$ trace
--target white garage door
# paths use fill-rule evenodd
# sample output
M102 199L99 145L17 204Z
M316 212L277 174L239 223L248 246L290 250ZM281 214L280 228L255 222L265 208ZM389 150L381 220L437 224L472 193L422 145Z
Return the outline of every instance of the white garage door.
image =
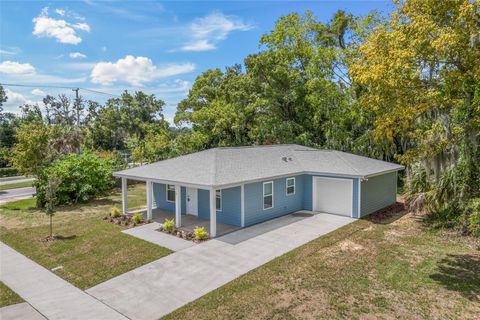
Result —
M349 179L326 178L322 177L313 177L313 210L326 213L338 214L350 217L352 212L353 194L353 181Z

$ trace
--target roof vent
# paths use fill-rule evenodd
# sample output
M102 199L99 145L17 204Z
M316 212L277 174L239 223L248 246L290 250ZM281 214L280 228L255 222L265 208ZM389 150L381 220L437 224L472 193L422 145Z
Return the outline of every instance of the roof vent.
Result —
M291 157L287 157L285 156L281 158L284 162L289 162L293 160Z

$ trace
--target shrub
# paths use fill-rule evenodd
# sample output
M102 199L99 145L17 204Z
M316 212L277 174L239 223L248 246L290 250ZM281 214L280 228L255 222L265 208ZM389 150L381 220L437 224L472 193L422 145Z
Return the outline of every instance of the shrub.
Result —
M58 204L63 204L81 202L85 202L97 196L105 195L113 186L112 169L110 162L101 159L89 152L80 155L72 154L63 157L57 160L49 166L42 170L34 184L36 188L37 200L37 205L41 207L45 206L45 193L49 177L54 176L58 177L61 181L57 194L57 198Z
M18 171L14 168L10 167L3 167L5 168L0 168L0 177L9 177L18 175Z
M165 232L172 233L173 230L175 225L174 219L165 219L165 220L163 224L163 229Z
M209 235L205 228L206 227L200 227L196 226L194 230L194 235L196 240L203 240L207 239Z
M110 214L112 218L116 218L120 217L121 214L119 209L117 208L119 207L114 206L111 208L111 212Z
M134 224L138 224L142 222L143 220L143 214L139 213L135 213L132 217L132 219L134 223Z
M472 199L467 207L467 209L470 213L468 220L469 225L468 226L468 230L473 236L480 237L480 198L475 198L477 199Z

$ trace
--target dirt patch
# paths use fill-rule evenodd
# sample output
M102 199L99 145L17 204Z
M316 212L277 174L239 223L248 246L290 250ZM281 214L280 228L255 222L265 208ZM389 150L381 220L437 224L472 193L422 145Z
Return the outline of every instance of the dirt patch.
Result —
M372 222L376 224L389 224L394 222L404 216L407 212L405 207L405 203L401 200L390 206L375 212L365 217L365 219Z
M342 241L338 244L339 246L342 251L357 251L365 249L365 247L361 245L350 240L347 239Z

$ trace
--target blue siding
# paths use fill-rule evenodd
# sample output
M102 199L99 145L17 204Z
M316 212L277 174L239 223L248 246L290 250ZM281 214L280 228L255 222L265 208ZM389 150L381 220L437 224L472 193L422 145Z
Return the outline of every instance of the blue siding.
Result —
M217 212L217 223L221 223L230 224L238 226L241 226L241 187L234 187L232 188L222 189L222 210ZM203 219L210 220L210 209L209 190L198 189L198 216Z
M186 213L186 187L181 187L181 212L184 216Z
M209 200L209 191L207 190L202 189L198 189L198 217L204 219L209 220L210 215Z
M220 211L217 210L217 222L234 225L237 226L241 226L241 187L232 187L234 188L222 189L222 210Z
M312 187L312 181L313 183L312 175L304 175L304 186L303 205L303 209L306 210L313 211L312 193L313 192Z
M368 180L362 182L361 187L361 216L364 216L386 207L395 203L396 199L397 172L389 173L368 178Z
M277 179L273 180L274 184L274 204L273 208L263 210L263 182L253 183L245 185L245 225L247 226L271 219L277 217L303 209L304 203L304 178L303 174L298 176L295 176L296 180L295 182L296 188L294 195L286 195L286 178Z
M359 208L358 204L359 196L359 179L357 178L355 179L353 179L353 208L352 217L355 218L359 218Z
M153 207L156 208L168 211L175 212L175 202L168 202L166 199L166 185L159 183L153 183ZM181 213L185 215L186 209L186 191L185 187L181 187Z

